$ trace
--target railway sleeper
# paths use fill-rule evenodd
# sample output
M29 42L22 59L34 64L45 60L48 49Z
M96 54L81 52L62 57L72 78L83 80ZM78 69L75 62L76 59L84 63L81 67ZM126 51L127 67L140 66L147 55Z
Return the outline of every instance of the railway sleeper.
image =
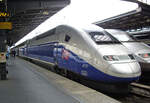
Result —
M146 90L136 87L132 87L131 91L130 92L135 94L138 95L145 97L146 97L150 98L150 91Z

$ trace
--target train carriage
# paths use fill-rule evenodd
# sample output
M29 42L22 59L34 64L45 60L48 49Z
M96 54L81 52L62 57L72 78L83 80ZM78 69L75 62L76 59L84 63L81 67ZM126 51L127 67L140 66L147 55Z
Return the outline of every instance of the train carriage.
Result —
M81 27L77 26L63 25L58 26L55 28L47 32L28 41L28 42L22 52L24 52L22 56L24 56L35 59L48 62L55 66L78 75L92 81L95 81L101 83L107 83L112 84L119 83L128 84L139 79L141 72L140 67L138 63L134 58L134 57L130 51L125 47L116 39L108 33L103 29L95 25L91 24L92 25L88 25Z
M106 29L107 33L108 32L117 39L127 48L133 53L136 59L140 64L141 68L143 72L149 72L150 70L150 47L144 43L139 41L136 41L136 39L128 34L129 33L120 30L114 29Z

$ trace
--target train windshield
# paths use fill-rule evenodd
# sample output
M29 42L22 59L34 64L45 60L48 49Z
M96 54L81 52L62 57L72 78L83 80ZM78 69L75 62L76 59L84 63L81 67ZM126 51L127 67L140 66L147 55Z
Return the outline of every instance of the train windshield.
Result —
M118 43L120 42L108 33L105 31L91 31L87 33L90 34L91 38L98 44L99 43Z
M135 42L135 39L127 33L123 31L117 30L108 30L109 33L117 39L122 42Z

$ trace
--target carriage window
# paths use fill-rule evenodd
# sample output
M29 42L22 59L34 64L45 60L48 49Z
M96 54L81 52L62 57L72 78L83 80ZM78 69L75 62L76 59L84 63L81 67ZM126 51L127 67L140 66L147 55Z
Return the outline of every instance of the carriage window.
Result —
M68 42L70 41L71 37L68 35L65 36L65 41Z

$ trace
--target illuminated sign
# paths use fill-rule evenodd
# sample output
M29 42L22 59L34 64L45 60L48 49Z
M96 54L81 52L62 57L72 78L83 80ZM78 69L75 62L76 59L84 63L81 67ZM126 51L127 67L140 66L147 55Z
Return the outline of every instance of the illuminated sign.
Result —
M12 23L10 22L0 22L0 29L12 29Z
M0 0L0 3L3 3L7 0Z
M0 12L0 17L9 17L11 15L9 13L5 12Z

